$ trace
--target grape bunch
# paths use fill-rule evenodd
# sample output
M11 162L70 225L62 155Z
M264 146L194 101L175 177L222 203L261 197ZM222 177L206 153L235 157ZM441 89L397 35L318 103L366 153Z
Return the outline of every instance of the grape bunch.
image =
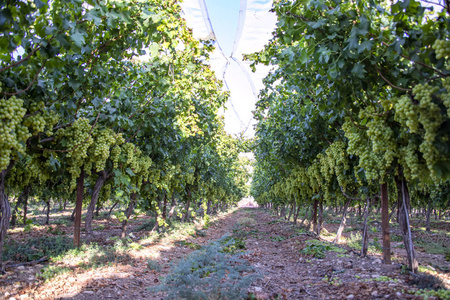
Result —
M106 166L106 162L110 155L110 149L112 145L116 143L115 133L110 129L106 128L101 130L96 130L93 135L95 142L92 146L91 154L90 159L93 160L93 163L97 172L104 170Z
M420 146L420 150L423 154L423 156L432 174L434 174L433 166L435 165L438 159L438 152L434 145L434 143L438 130L443 122L441 111L438 105L432 101L432 95L438 91L440 87L433 87L427 84L418 84L413 89L414 98L419 101L419 105L420 109L419 114L419 121L422 125L424 130L423 141Z
M436 40L432 47L436 52L436 58L438 59L442 58L447 57L450 55L450 41L444 40Z
M394 119L404 126L410 129L410 133L417 133L419 128L419 121L418 117L419 113L419 107L416 105L414 105L409 95L404 95L397 98L393 98L392 101L394 105L395 113Z
M67 147L67 151L66 156L69 165L68 170L72 177L70 185L71 189L75 188L77 179L81 172L81 168L85 162L85 161L88 156L88 148L92 145L93 141L91 134L92 127L89 123L89 120L86 118L79 118L74 122L72 126L64 129L60 129L56 134L58 138L63 139L67 139L65 143Z
M17 157L17 153L25 154L25 146L24 144L31 135L23 124L23 119L26 113L26 109L23 107L24 101L14 96L13 96L7 99L0 99L0 171L6 169L10 162L11 157ZM0 90L1 92L1 85Z
M386 164L383 157L373 151L371 139L368 136L367 131L362 128L357 127L354 122L347 118L342 127L345 135L348 139L348 143L347 154L353 154L359 157L358 168L355 168L355 177L361 182L358 172L360 168L364 169L366 180L377 180L384 177L387 171ZM359 117L366 117L365 113L361 113ZM388 158L394 154L388 153L387 158Z
M383 157L385 165L388 169L390 167L393 161L396 156L396 143L394 138L394 134L391 128L387 126L387 122L381 117L375 115L367 124L368 130L366 132L372 143L372 149L374 153L378 153L383 154Z

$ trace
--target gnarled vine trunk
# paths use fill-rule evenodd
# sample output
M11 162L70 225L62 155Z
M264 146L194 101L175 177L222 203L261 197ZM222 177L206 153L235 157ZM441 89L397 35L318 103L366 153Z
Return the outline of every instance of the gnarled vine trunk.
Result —
M2 260L2 256L4 241L9 225L11 214L11 210L7 194L6 196L5 185L6 176L12 167L14 163L12 160L9 165L6 169L1 171L0 176L0 274L4 274L4 268Z
M81 224L82 204L84 188L84 170L81 170L81 172L77 182L77 189L76 206L74 212L75 213L74 218L74 246L79 248L81 245L80 237L81 235Z
M313 228L312 228L314 232L317 232L317 216L318 204L318 200L314 200L312 215L312 222Z
M391 254L390 241L389 218L390 220L389 213L389 209L388 192L387 185L388 184L384 183L380 185L381 198L382 220L382 226L383 248L383 260L385 264L391 264Z
M364 257L367 255L368 247L368 242L369 238L368 231L368 222L370 211L370 198L367 198L366 205L366 206L364 210L364 222L362 232L362 243L361 256Z
M136 202L137 193L133 193L131 196L131 200L127 209L125 213L125 217L127 217L123 220L122 225L121 238L125 238L127 233L127 228L128 220L130 217L134 209Z
M431 217L432 205L432 201L431 197L429 197L428 202L428 206L426 214L426 231L431 231Z
M318 217L317 234L319 237L322 229L324 219L323 218L323 199L322 197L319 203Z
M31 190L31 184L28 184L19 196L17 203L12 213L11 222L11 226L15 226L16 224L18 210L21 205L25 205L26 201L27 202L29 194Z
M413 273L417 273L418 267L418 263L416 259L414 247L412 237L409 219L410 202L410 198L408 190L406 181L402 178L398 176L395 176L395 181L397 186L398 194L398 221L399 225L402 235L407 256L408 262L409 267Z
M346 219L347 211L351 201L351 199L348 199L344 206L343 213L340 225L333 243L338 244L341 236L346 224Z
M311 206L308 206L305 212L305 214L301 222L300 226L304 226L303 225L308 216L309 211L310 207Z
M106 175L104 171L98 176L98 177L94 186L91 197L91 200L86 213L85 224L86 239L86 243L90 243L92 239L93 235L92 227L92 223L94 212L94 210L98 200L99 194L106 180Z

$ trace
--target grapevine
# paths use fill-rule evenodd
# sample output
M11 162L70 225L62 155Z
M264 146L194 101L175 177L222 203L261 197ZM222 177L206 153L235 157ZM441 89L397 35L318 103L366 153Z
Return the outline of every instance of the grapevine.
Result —
M27 127L23 125L23 119L26 113L26 109L23 107L24 101L14 96L13 96L8 99L0 99L0 170L4 170L9 165L11 157L17 158L17 152L23 154L25 153L25 142L31 135L28 131ZM0 86L0 93L1 91L1 84Z

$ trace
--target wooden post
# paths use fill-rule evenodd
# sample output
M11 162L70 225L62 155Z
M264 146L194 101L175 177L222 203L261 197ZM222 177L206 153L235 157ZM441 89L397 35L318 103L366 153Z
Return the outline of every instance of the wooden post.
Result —
M317 230L317 214L318 204L318 200L314 200L313 208L312 219L313 231L316 232Z
M389 221L390 217L389 216L389 205L388 196L387 183L380 184L381 196L381 203L382 225L383 247L383 260L385 264L390 264L391 262L390 236Z
M367 255L368 247L369 236L368 231L368 222L370 211L370 198L367 198L365 210L364 208L364 221L362 233L362 242L361 257L365 257Z
M81 229L81 225L82 203L83 198L84 182L84 171L82 168L77 184L77 194L75 211L74 232L74 246L79 248L81 245L80 241Z

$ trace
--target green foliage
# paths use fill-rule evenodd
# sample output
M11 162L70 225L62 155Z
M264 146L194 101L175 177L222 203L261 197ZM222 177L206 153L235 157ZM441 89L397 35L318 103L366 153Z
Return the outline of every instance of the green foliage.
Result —
M59 266L50 265L48 266L43 267L37 275L37 277L44 280L44 281L48 281L53 278L59 275L61 275L65 273L70 272L71 269L69 267Z
M63 236L44 236L39 238L32 238L22 242L17 242L10 240L5 244L3 253L2 254L2 260L7 261L7 260L16 261L23 261L23 262L36 260L46 256L50 258L62 255L72 249L73 249L73 239Z
M390 236L390 240L394 242L402 242L403 240L402 236L400 235L393 234Z
M300 253L306 256L313 257L321 259L325 258L325 252L329 250L330 250L331 247L327 245L311 243L307 243L305 247L301 250L300 249Z
M307 241L305 246L300 251L300 253L306 256L318 258L325 258L325 252L330 251L338 253L342 253L346 252L346 250L334 245L330 243L324 242L317 240L312 239Z
M230 236L222 239L223 246L222 251L226 253L234 254L241 253L246 249L245 242L246 241L242 238L234 237Z
M155 225L156 222L155 219L150 219L152 220L147 221L140 225L136 228L133 229L134 232L145 231L149 231L153 229Z
M417 245L421 248L427 253L433 254L437 254L448 255L449 251L448 246L441 242L427 241L419 241L418 240Z
M439 299L446 300L450 300L450 290L442 289L435 291L437 290L427 289L422 289L415 292L414 295L418 296L422 296L424 300L426 300L430 298L431 297L435 297Z
M133 242L128 240L117 239L113 245L100 245L96 243L92 243L88 245L84 245L78 249L76 248L58 256L53 259L55 261L66 261L73 260L78 261L79 266L86 269L100 267L111 264L115 262L124 262L130 260L131 258L127 252L128 250L133 249Z
M254 270L246 260L240 259L238 255L225 252L224 248L229 247L235 240L225 237L220 240L210 244L201 250L195 251L188 256L176 265L160 286L153 289L155 291L163 291L167 293L167 299L247 299L247 291L251 284L258 276L254 274ZM224 241L228 238L228 242Z
M184 241L180 241L176 243L180 245L180 246L184 246L192 249L197 250L202 248L202 246L198 244L186 241L182 240Z
M47 233L54 235L63 235L66 233L58 227L52 228L54 227L50 227L47 229Z
M161 267L160 263L156 260L152 259L148 259L147 261L147 265L148 269L153 270L157 272L160 272L161 268Z

